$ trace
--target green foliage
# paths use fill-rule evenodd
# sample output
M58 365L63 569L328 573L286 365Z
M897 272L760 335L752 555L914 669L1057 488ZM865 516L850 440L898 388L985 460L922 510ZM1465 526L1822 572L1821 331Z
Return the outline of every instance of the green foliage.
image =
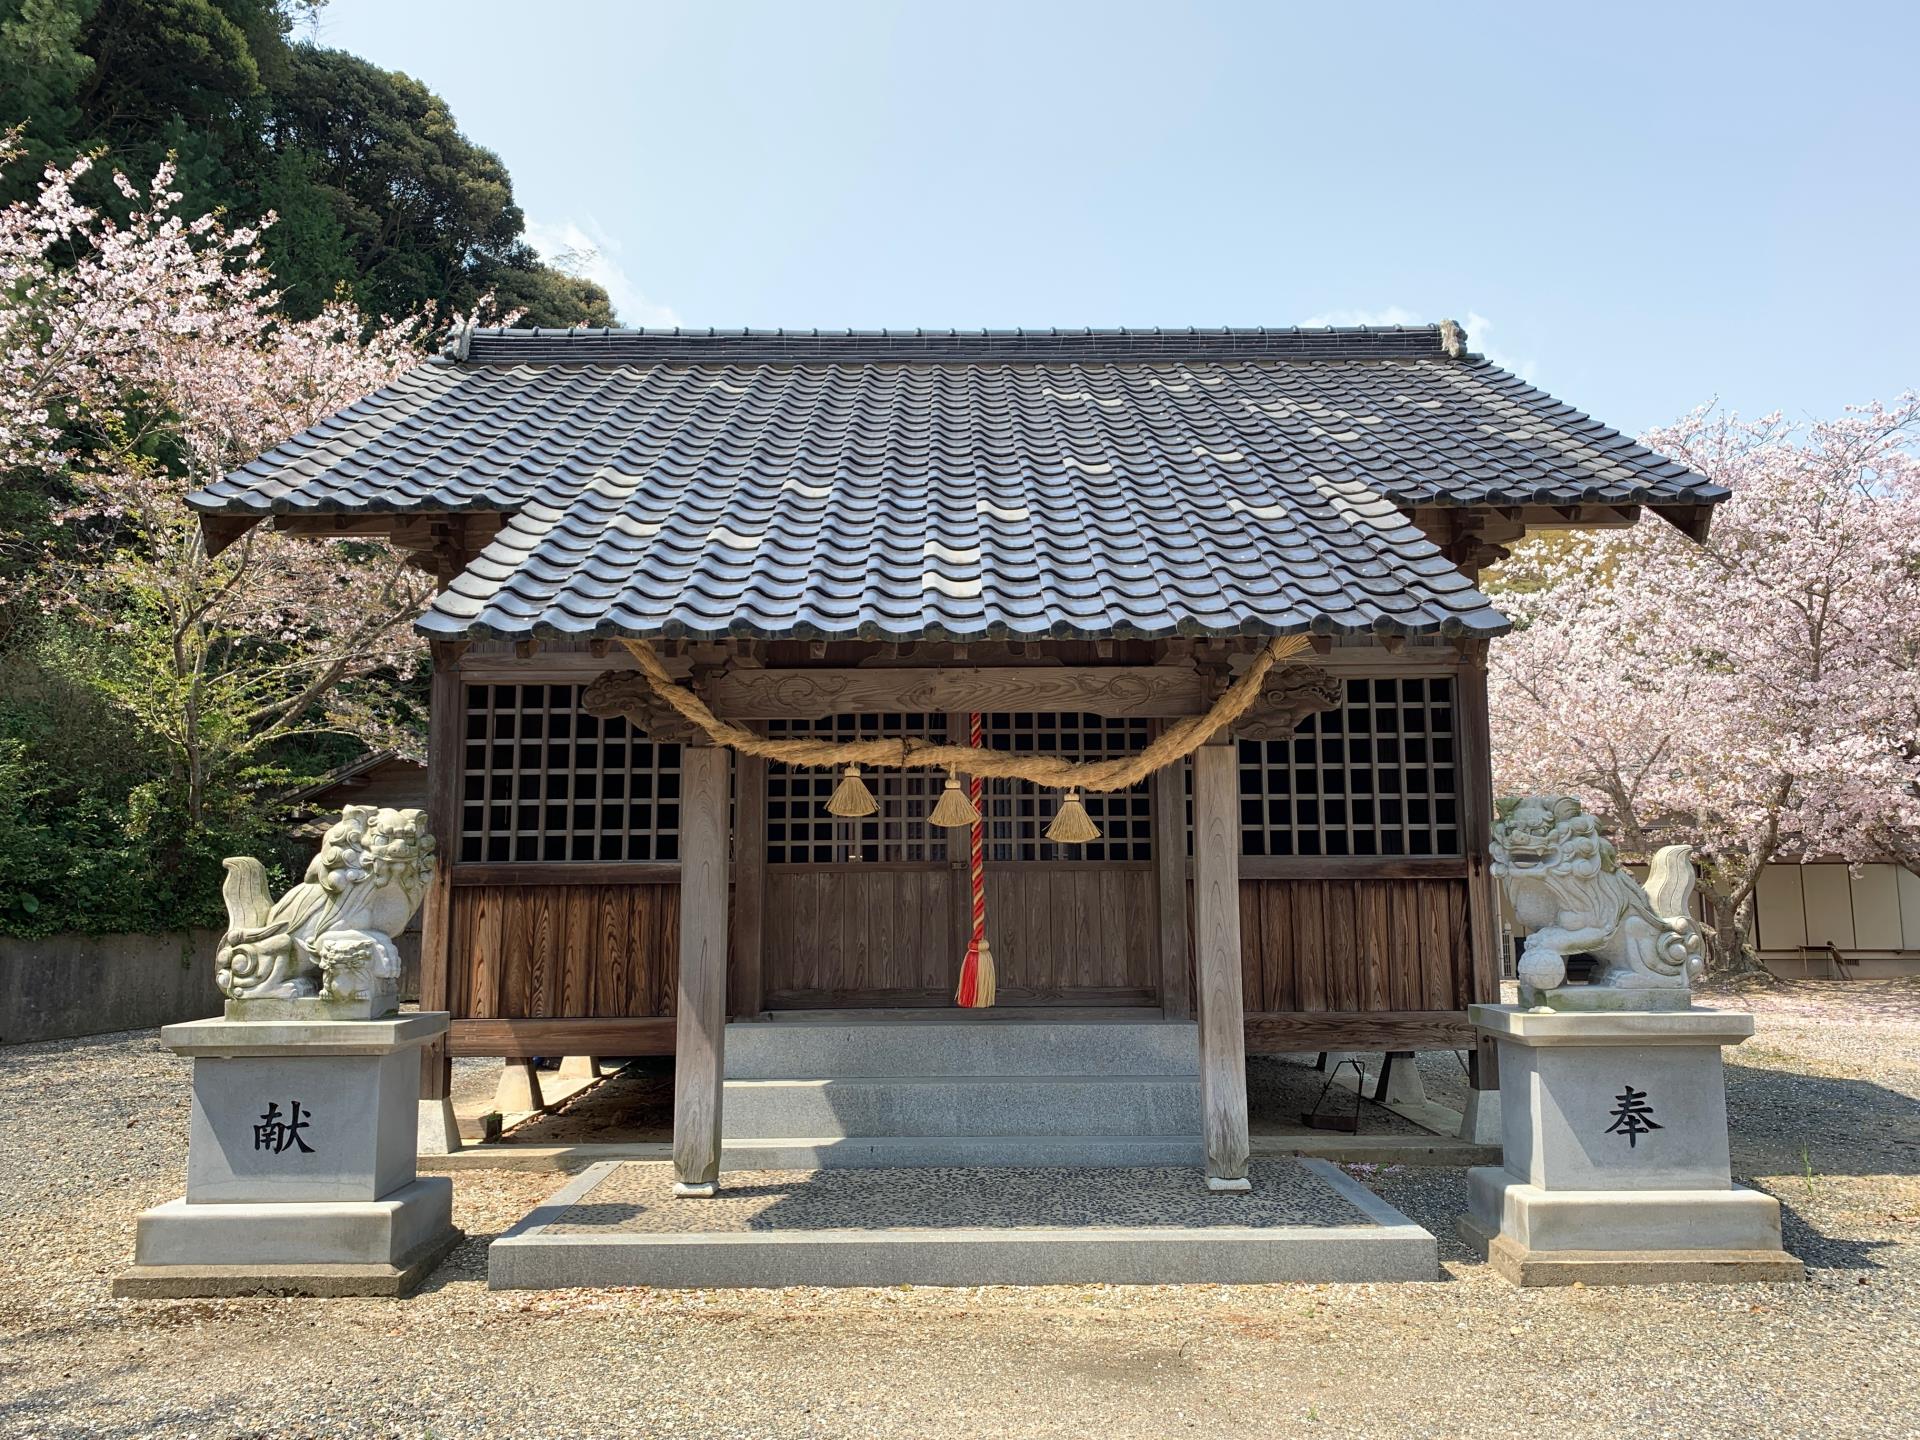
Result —
M348 54L289 40L299 18L316 7L301 0L0 0L0 126L25 122L27 155L0 183L0 203L29 195L44 165L99 151L106 160L80 187L87 200L123 217L129 204L110 183L113 168L142 184L169 154L176 158L185 214L220 209L247 222L272 211L281 219L265 237L271 266L285 291L285 310L297 318L311 317L344 286L369 316L413 314L428 304L467 312L489 290L540 325L609 324L613 313L604 289L546 266L523 240L524 219L500 158L463 136L445 102L420 82Z
M187 464L169 404L134 385L105 424L66 426L64 463L0 474L0 934L155 931L221 924L222 857L255 854L283 885L306 861L273 799L375 745L419 729L425 679L407 674L389 630L405 622L408 572L373 577L379 592L353 595L361 629L332 612L291 622L255 569L255 597L243 606L221 584L231 567L196 560L185 511L131 525L123 508L92 505L73 479L105 447L129 485L148 477L162 516ZM0 0L0 130L22 124L26 153L0 177L0 205L36 196L42 170L91 154L101 161L74 186L79 201L123 221L137 205L112 183L117 169L142 188L165 159L175 160L180 215L222 211L232 227L275 214L263 241L286 319L303 322L343 298L368 317L413 315L427 305L470 313L484 294L540 325L613 323L604 288L545 264L523 239L524 221L501 159L463 136L445 102L415 79L291 38L320 0ZM380 365L397 366L415 342L397 328Z
M98 688L97 646L49 624L0 657L0 933L29 937L72 931L164 933L191 926L224 924L220 895L223 856L257 854L283 882L292 862L280 819L235 788L201 826L190 826L169 793L164 757L148 735Z

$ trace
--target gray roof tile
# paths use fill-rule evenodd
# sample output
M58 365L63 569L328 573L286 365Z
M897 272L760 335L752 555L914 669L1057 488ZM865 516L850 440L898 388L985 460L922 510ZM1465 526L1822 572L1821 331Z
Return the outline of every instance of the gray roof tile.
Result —
M509 523L420 623L432 635L606 634L952 636L1320 631L1499 632L1506 622L1404 517L1413 506L1594 502L1712 504L1726 493L1473 356L1447 356L1436 329L1053 332L476 332L463 359L427 363L189 498L205 514L508 511Z

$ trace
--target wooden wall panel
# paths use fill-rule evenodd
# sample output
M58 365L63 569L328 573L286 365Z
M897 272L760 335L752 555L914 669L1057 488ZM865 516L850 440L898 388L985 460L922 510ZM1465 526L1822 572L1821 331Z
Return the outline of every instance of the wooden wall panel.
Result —
M830 867L770 867L767 874L765 998L772 1009L949 1005L964 950L966 871L946 866L862 864ZM988 868L988 923L1002 1004L1153 1004L1159 993L1161 963L1153 865L1015 864Z
M1408 1014L1462 1010L1471 1002L1472 966L1467 880L1461 879L1245 879L1241 880L1242 970L1248 1011L1269 1014Z
M679 931L679 887L673 883L514 886L474 885L455 887L452 894L451 955L454 1014L462 1019L520 1019L665 1016L673 1014Z
M765 1002L769 1008L829 1008L839 1005L923 1004L929 992L944 995L951 990L959 959L953 935L953 889L958 873L947 867L864 865L839 867L769 867L766 880L766 948L763 963Z

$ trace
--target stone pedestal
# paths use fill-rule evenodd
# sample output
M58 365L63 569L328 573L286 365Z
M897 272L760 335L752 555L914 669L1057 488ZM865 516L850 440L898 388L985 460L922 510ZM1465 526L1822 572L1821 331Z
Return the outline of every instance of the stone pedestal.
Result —
M1691 1009L1636 1012L1542 1013L1509 1006L1478 1005L1469 1016L1500 1047L1502 1166L1470 1170L1470 1208L1459 1229L1505 1278L1522 1285L1651 1283L1801 1279L1803 1267L1783 1251L1778 1202L1731 1180L1721 1049L1753 1035L1752 1016Z
M163 1027L162 1042L194 1060L186 1196L143 1213L138 1219L135 1266L114 1281L116 1295L139 1297L219 1296L256 1293L330 1295L407 1293L461 1237L451 1222L451 1180L417 1177L415 1165L421 1047L447 1031L446 1014L418 1014L357 1021L208 1020Z

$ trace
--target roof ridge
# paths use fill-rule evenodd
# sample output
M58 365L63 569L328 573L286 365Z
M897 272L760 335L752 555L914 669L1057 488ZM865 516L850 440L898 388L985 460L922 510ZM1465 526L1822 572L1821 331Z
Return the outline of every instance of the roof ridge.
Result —
M1452 321L1420 326L1015 328L1011 329L732 329L677 327L466 328L450 339L445 359L481 365L722 360L744 362L1025 361L1229 359L1236 358L1364 359L1465 358L1465 333Z

